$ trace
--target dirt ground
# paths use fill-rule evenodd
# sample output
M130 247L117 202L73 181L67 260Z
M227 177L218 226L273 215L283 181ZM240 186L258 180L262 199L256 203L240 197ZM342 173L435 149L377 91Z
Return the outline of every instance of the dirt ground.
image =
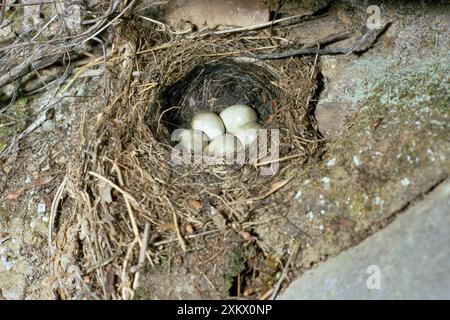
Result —
M251 299L266 299L278 292L314 264L357 244L389 223L406 208L445 180L450 172L449 72L450 67L448 22L450 17L448 5L395 4L382 5L385 19L392 23L371 48L357 54L316 56L318 91L309 104L324 138L319 153L299 170L287 171L283 174L290 184L261 203L260 208L252 213L257 219L246 224L243 233L226 230L213 237L190 238L188 252L176 249L167 256L158 255L158 249L150 250L155 265L146 265L135 297L139 299L217 299L237 296ZM37 127L17 143L6 159L0 160L0 298L20 299L95 298L82 293L74 297L62 297L57 292L57 279L49 273L48 238L49 215L53 199L66 172L66 167L81 151L80 130L88 131L87 120L98 118L105 104L104 77L93 74L45 92L21 97L0 120L0 151L12 145L10 137L18 135L35 123ZM320 5L320 17L300 24L277 29L276 36L286 43L309 43L346 30L356 30L352 37L332 46L348 47L363 34L367 17L366 6L356 1L337 1L331 5ZM290 6L279 12L280 18L306 11L288 2ZM11 87L4 86L0 101L11 92ZM12 119L15 125L7 125Z

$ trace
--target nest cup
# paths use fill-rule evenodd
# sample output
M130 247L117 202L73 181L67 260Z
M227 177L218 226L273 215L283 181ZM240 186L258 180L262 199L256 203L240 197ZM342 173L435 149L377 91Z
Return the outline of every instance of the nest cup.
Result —
M277 79L276 74L269 67L257 62L253 59L227 59L206 63L201 63L193 68L187 75L170 86L162 93L162 99L165 103L162 121L169 129L184 128L189 128L192 117L200 111L211 111L218 114L230 105L239 104L250 105L257 113L258 119L262 124L271 115L279 94L278 88L273 84Z

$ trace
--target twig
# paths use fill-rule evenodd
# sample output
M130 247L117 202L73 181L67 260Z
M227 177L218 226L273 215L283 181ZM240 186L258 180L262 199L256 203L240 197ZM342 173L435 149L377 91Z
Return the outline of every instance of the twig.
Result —
M0 244L2 244L12 238L10 237L12 236L7 236L7 237L0 239Z
M312 12L306 12L301 14L289 17L287 17L275 20L250 26L230 29L210 32L203 34L194 36L194 38L204 37L210 35L221 35L239 32L256 30L268 27L285 22L291 21L296 19L300 19L306 16L308 16L312 14Z
M307 45L304 47L314 47L322 45L330 44L336 42L347 39L352 36L355 33L347 29L347 31L336 33L338 34L333 34L324 38L311 42Z
M0 27L3 22L5 15L5 8L6 10L5 1L7 0L0 0L0 7L1 5L0 12Z
M290 178L280 183L275 187L271 189L265 193L259 196L246 199L243 199L232 201L225 204L228 206L245 202L246 203L253 203L253 202L262 200L268 197L272 194L276 192L285 186L291 181L294 179Z
M60 4L67 3L67 1L60 1L50 0L48 1L38 1L30 3L22 3L24 2L18 3L11 3L5 4L7 3L2 4L0 1L0 7L4 6L5 7L18 7L33 6L45 4Z
M354 45L349 48L305 48L283 52L277 53L265 54L257 55L256 57L263 60L276 59L288 58L293 56L304 55L317 54L324 55L345 54L349 54L357 52L361 52L366 50L371 47L377 38L391 23L386 23L382 28L378 29L369 30L361 37L356 41Z
M268 161L257 163L256 162L255 167L263 166L268 165L273 163L282 162L284 161L293 159L302 156L302 154L294 154L296 155L287 156L282 158L276 159L275 159Z
M185 252L187 251L186 244L181 234L179 227L176 213L172 205L170 205L173 215L173 219L175 228L176 230L177 238L184 253ZM170 201L166 196L166 200L170 202Z
M286 277L293 259L296 255L300 247L300 243L296 243L291 253L280 277L278 281L271 294L270 299L271 300L275 299L280 289L282 284Z
M138 205L138 203L134 197L117 185L106 178L94 172L90 171L87 173L93 176L94 176L102 181L107 183L122 194L124 197L124 199L127 209L131 223L133 232L136 240L142 248L141 238L140 240L138 225L137 227L137 224L136 219L130 204L130 199L136 207Z
M177 35L181 35L189 33L193 31L192 27L190 25L186 30L178 31L172 31L169 26L159 21L143 16L139 14L136 14L136 16L147 21L154 23L161 27L162 29L158 31L162 31L164 32L167 30L170 34Z
M81 44L83 44L95 37L100 33L121 17L126 12L132 7L133 7L136 1L137 0L132 0L125 9L120 12L117 16L102 27L94 33L82 41Z
M261 299L259 300L265 300L269 298L269 297L272 293L274 289L272 288L271 288L259 298Z
M98 263L98 264L91 267L86 270L85 274L88 274L94 271L98 268L103 267L107 265L113 261L118 257L119 257L121 253L120 252L115 254L114 255L102 262Z
M257 24L252 26L236 28L232 29L217 31L211 33L215 35L220 35L238 32L247 31L251 31L267 27L270 27L283 22L290 21L304 17L312 14L312 12L306 12L301 14L293 16L270 21L265 23Z
M145 225L144 229L144 233L142 237L142 243L139 254L138 261L138 270L135 275L135 277L133 283L133 290L136 290L139 286L140 271L143 267L146 256L146 254L148 243L150 232L150 223L146 222Z
M216 230L212 230L196 234L192 235L189 235L184 238L188 239L203 236L219 232L223 231L220 229L214 229ZM174 242L178 241L178 237L177 239L172 239L164 240L157 242L153 243L153 246L157 247L158 246L163 245Z
M79 68L77 72L75 74L72 79L68 81L67 85L62 89L62 93L68 90L69 88L74 82L84 71L93 66L99 65L104 62L102 60L103 56L99 57L98 57L92 60L88 63Z
M88 174L93 176L104 182L109 184L112 187L124 195L125 197L126 198L132 201L133 205L136 205L137 207L138 203L137 200L130 194L114 183L108 179L95 172L89 171Z
M61 58L62 54L69 52L75 48L81 46L88 41L94 38L122 16L136 3L136 0L132 0L119 14L109 21L107 23L109 16L113 14L118 5L123 2L120 0L111 1L110 6L98 23L97 23L84 32L71 38L67 43L59 44L53 44L56 40L49 40L44 43L27 43L15 44L11 46L0 48L0 50L11 50L17 46L40 45L39 48L26 55L26 59L8 70L9 71L4 70L0 76L0 87L1 87L29 73L32 69L32 65L37 70L44 68L54 63Z
M131 242L131 243L128 248L127 252L125 256L122 268L121 278L122 282L122 299L126 300L131 299L132 299L134 295L134 291L128 286L125 280L126 279L127 269L128 263L132 255L133 250L135 246L138 242L136 238Z

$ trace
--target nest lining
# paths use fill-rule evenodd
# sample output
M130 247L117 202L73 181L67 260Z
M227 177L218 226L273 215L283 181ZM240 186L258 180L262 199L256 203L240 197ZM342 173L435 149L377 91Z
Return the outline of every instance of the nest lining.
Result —
M198 65L183 78L167 88L162 94L162 98L167 104L165 109L170 111L165 113L162 120L169 127L189 127L192 116L201 111L211 111L219 113L228 106L235 104L244 104L252 106L257 112L259 120L263 122L269 117L273 110L273 105L277 99L280 90L272 83L276 80L276 74L264 66L253 61L246 61L242 59L227 59L220 61Z
M170 41L156 32L146 33L132 28L120 33L115 41L117 48L139 49L162 48L110 66L110 94L102 116L80 129L80 141L86 141L78 156L69 163L65 192L70 196L62 207L62 221L54 247L59 278L59 289L67 296L87 291L105 298L132 298L135 276L129 268L137 264L144 225L149 224L152 236L148 240L147 263L154 264L169 257L172 251L184 252L190 248L211 246L211 239L221 239L227 234L239 232L244 224L255 220L255 209L269 204L270 197L251 202L245 199L254 199L270 190L273 183L296 171L317 149L317 134L308 117L308 102L315 88L313 61L306 58L275 62L268 65L243 58L229 59L236 52L250 52L257 46L266 46L266 43L248 43L238 37L215 38L198 41L183 38ZM174 127L186 126L192 115L199 110L210 110L218 112L227 106L239 102L253 105L266 128L280 128L280 157L293 157L290 161L281 162L279 171L273 176L259 176L259 169L252 166L174 166L169 163L171 148L168 137ZM112 188L112 203L106 203L103 196L106 184L88 172L95 172L120 188ZM84 274L95 266L95 272L88 273L90 285L82 284L76 274ZM118 275L113 288L109 287L107 280L111 272ZM189 224L198 237L187 237L185 229ZM219 212L223 225L219 226L212 216L212 212ZM144 77L133 79L131 75L134 70L140 70ZM288 209L273 207L278 213ZM89 235L80 237L80 230Z

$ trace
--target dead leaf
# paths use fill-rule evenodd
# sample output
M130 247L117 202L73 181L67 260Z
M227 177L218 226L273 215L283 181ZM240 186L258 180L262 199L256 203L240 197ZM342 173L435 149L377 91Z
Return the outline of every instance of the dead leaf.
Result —
M240 231L240 234L244 240L248 242L252 242L254 239L254 238L249 232L245 231Z
M15 200L21 196L26 190L26 188L24 187L12 192L7 195L6 199L11 200Z
M195 199L191 199L193 200L190 200L190 204L193 209L195 210L199 210L201 209L203 205L201 201Z
M45 176L40 176L32 181L31 184L34 186L41 186L46 184L52 181L53 179L53 177L52 176L44 175Z
M274 193L283 187L293 179L288 179L286 180L285 180L274 182L271 184L271 188L270 189L264 196L264 198Z
M346 229L353 229L356 224L356 222L352 220L342 217L339 220L339 222L340 226Z
M53 177L45 175L39 177L35 179L29 184L26 186L16 190L10 193L6 198L6 199L11 200L15 200L17 199L24 194L24 192L33 187L37 186L41 186L46 184L52 181Z
M380 126L384 119L383 117L380 117L371 124L370 127L373 130L375 130Z
M46 194L43 198L44 204L45 202L46 207L50 208L52 204L52 199L47 195Z
M191 224L187 224L185 227L186 232L189 234L193 234L194 232L193 226Z
M111 192L112 188L110 184L103 181L99 181L98 184L99 193L100 197L103 201L107 203L111 203L112 201L112 197Z

